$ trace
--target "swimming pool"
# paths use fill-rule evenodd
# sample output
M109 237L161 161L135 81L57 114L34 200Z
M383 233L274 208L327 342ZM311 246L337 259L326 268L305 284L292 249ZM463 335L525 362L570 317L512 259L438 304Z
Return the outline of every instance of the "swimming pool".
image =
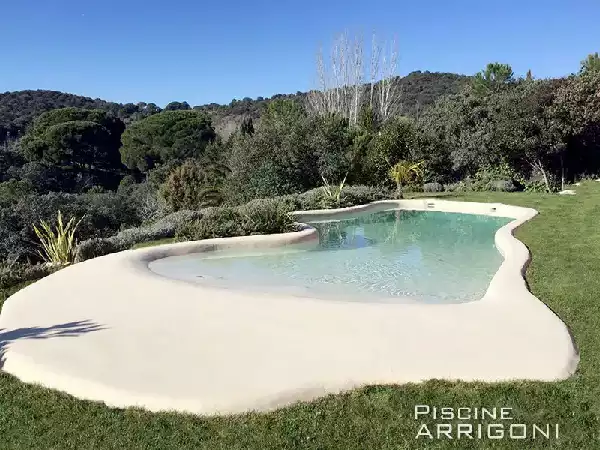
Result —
M11 330L54 329L83 324L92 331L65 340L57 334L48 339L16 339L4 348L2 369L25 381L57 389L83 399L101 401L116 407L141 407L156 411L173 410L212 415L267 410L368 384L406 383L435 379L496 382L519 379L551 381L566 378L575 372L580 357L565 323L528 291L523 275L530 255L527 247L513 236L513 230L538 214L534 209L496 203L459 202L435 199L386 200L339 210L294 211L297 223L312 224L292 233L223 238L169 244L111 254L69 266L24 288L5 301L0 318L0 328ZM192 260L178 259L195 283L159 275L148 267L188 256ZM336 289L345 283L328 283L328 273L351 278L353 285L338 298L365 301L328 301L325 291L329 285ZM418 292L411 290L406 279L422 276ZM208 279L210 274L224 286L212 287L209 280L196 280L198 274ZM300 289L301 296L272 292L278 289ZM245 264L252 266L251 276L241 273ZM444 275L443 270L455 272L457 279ZM279 277L267 276L275 265ZM493 272L487 288L481 286ZM304 267L298 274L289 268ZM407 292L414 301L403 301Z
M508 218L437 211L390 210L342 220L309 222L319 233L318 243L312 248L289 246L266 250L196 253L159 259L150 263L149 268L154 272L167 277L218 287L323 298L348 301L454 303L473 301L481 298L502 262L502 257L494 245L494 233L513 219Z

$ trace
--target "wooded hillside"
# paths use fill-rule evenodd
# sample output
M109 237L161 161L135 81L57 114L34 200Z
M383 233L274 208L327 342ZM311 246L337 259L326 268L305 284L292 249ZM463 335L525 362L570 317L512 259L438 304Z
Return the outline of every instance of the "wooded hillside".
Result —
M26 90L20 91L0 93L0 144L8 138L20 137L34 118L47 111L60 108L71 107L91 109L100 109L112 113L126 123L143 118L161 111L157 104L140 102L136 104L131 103L123 104L56 91L42 90ZM418 71L396 79L403 97L402 110L405 115L414 116L421 110L443 95L457 93L470 77L455 74L423 72ZM270 98L259 97L255 99L247 98L234 100L225 106L216 103L194 106L193 109L205 111L211 116L215 128L222 136L228 136L241 125L242 120L246 117L258 119L264 106L274 99L305 97L304 93L298 92L294 94L277 94ZM171 110L193 108L186 102L172 102L164 108Z

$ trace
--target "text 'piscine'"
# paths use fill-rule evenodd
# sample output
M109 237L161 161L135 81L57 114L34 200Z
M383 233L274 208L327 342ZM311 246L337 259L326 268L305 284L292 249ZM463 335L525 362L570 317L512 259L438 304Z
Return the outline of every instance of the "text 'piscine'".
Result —
M525 423L514 421L511 407L494 407L490 408L478 407L441 407L426 405L416 405L414 409L414 419L419 422L416 439L426 440L445 439L486 439L495 440L508 439L512 440L535 439L559 439L559 424L537 424Z

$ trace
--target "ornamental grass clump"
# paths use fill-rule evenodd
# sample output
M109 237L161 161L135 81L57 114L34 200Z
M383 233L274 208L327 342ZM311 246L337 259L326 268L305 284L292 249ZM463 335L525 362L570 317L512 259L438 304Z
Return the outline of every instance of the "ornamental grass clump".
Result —
M61 211L59 209L57 219L57 224L54 228L47 222L43 220L40 223L40 227L33 225L34 231L40 241L41 248L38 252L42 259L48 263L54 265L66 265L72 263L74 259L74 252L76 244L75 239L75 232L82 219L77 222L74 216L66 224L63 220Z

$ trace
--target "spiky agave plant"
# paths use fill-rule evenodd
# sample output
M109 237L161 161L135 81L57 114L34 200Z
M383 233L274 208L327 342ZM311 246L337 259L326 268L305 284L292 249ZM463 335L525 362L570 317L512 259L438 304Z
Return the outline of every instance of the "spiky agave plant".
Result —
M411 182L419 179L423 177L423 161L416 163L408 161L400 161L391 167L389 173L390 178L396 183L396 190L398 198L402 198L402 190L403 186Z
M61 211L59 209L57 219L57 224L54 228L47 222L43 220L40 222L40 226L33 225L34 232L40 241L41 249L37 252L45 262L56 265L66 265L72 263L74 259L75 244L75 232L82 219L76 222L76 218L72 217L68 222L64 223Z
M339 207L342 192L344 188L348 174L347 172L344 178L338 186L331 186L324 176L321 177L324 183L322 187L323 191L325 194L325 204L328 206L332 204Z

